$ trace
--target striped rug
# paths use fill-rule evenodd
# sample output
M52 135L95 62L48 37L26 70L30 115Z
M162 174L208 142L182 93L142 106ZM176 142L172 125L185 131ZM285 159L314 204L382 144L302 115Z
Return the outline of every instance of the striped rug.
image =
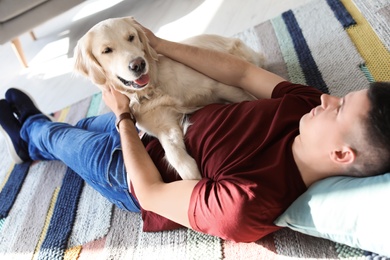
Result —
M322 239L310 237L287 229L281 230L254 243L235 243L185 229L166 232L146 233L142 232L142 221L139 214L125 212L115 207L88 186L72 171L60 162L36 161L15 166L7 153L4 138L0 136L0 240L0 259L235 259L347 259L363 259L379 257L371 253ZM390 81L390 28L390 3L386 0L315 0L309 4L285 13L236 35L253 48L266 54L268 69L294 82L316 86L323 91L335 95L343 95L351 91L365 88L370 81ZM74 124L83 117L101 114L107 111L101 99L101 95L97 94L55 113L57 120Z

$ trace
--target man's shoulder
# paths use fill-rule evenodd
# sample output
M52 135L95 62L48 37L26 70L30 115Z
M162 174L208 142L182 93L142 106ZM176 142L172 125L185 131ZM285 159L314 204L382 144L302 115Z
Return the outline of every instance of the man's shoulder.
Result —
M306 96L313 96L318 97L323 94L322 92L314 87L306 85L293 83L288 81L283 81L276 85L274 89L272 94L272 98L277 98L282 97L287 94L299 95Z

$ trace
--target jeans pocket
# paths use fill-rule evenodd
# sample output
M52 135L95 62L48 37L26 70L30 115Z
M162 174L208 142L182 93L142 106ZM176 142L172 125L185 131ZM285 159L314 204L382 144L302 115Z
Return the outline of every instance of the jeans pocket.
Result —
M127 175L125 167L124 162L122 151L120 147L117 147L112 151L105 175L105 178L108 184L113 187L119 187L123 189L127 188L128 187L127 180Z

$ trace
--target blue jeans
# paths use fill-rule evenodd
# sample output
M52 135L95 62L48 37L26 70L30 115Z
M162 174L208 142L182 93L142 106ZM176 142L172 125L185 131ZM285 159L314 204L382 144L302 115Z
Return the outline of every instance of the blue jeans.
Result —
M114 204L123 209L134 212L140 212L140 207L136 199L129 191L119 135L115 127L115 116L112 112L99 116L82 119L74 126L64 123L52 122L44 115L40 114L29 117L22 126L21 133L21 137L27 142L30 156L34 160L59 160L63 162L85 180L91 186Z

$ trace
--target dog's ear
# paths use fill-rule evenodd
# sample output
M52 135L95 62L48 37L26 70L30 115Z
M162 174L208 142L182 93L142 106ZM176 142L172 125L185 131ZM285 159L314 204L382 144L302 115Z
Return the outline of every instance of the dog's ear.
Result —
M89 78L93 83L97 85L102 86L106 84L106 78L105 73L103 69L95 57L92 52L92 47L88 38L85 34L78 42L74 50L74 70L79 73Z
M157 61L158 59L158 55L156 51L150 46L148 38L147 38L145 33L133 17L128 17L132 25L136 30L141 42L142 42L145 49L146 55L150 57L154 60Z

